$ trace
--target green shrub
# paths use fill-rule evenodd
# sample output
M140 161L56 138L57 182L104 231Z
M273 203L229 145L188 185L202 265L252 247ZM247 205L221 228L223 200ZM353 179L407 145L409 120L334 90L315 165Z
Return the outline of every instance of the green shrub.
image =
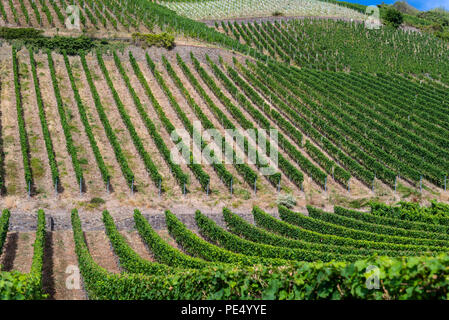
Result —
M383 17L386 24L395 28L399 28L399 27L403 22L403 18L404 20L403 14L395 8L393 7L388 7L385 12L384 17Z
M166 32L159 34L154 34L150 33L146 34L138 33L134 33L132 34L132 38L135 43L140 44L144 47L149 47L153 46L162 47L168 49L172 49L175 45L175 38L173 34Z
M11 40L14 39L24 39L43 38L42 33L45 31L32 28L16 28L0 27L0 38Z

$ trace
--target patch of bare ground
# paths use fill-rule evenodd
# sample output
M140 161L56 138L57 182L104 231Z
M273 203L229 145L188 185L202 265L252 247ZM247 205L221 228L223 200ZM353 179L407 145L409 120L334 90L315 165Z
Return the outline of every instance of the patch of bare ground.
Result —
M184 252L182 248L170 234L168 230L164 229L162 230L155 230L158 235L167 243L174 248Z
M47 232L46 244L44 256L43 277L43 285L44 291L49 295L49 299L62 300L85 300L86 296L81 283L79 288L74 286L76 283L70 281L70 277L76 276L76 269L78 265L78 260L75 251L75 246L72 231L54 231L52 232Z
M3 46L0 51L8 57L0 60L0 65L1 97L0 101L1 107L1 115L3 147L5 156L4 160L5 168L5 183L7 195L20 195L25 196L25 190L26 190L22 157L17 119L16 99L14 85L14 78L12 66L11 52L11 48L7 46Z
M30 149L30 161L33 177L33 188L32 193L38 196L46 196L53 191L51 171L49 165L48 155L43 136L42 126L40 120L34 81L30 64L29 52L26 50L21 50L18 54L18 60L20 73L21 89L25 122L27 127L27 132ZM39 64L35 67L39 73ZM36 84L41 87L40 81ZM51 136L52 142L55 137ZM45 115L46 119L49 117Z
M60 197L73 197L75 193L79 194L79 186L74 171L71 157L67 150L66 140L62 126L57 104L55 94L48 64L48 60L46 55L36 55L35 58L37 64L37 70L39 82L41 85L41 93L45 111L47 118L48 128L53 141L53 145L59 173L60 180L58 189L62 188L63 192L57 195Z
M113 251L111 245L107 236L104 231L85 231L84 233L88 248L89 252L93 259L98 265L112 273L120 273L121 271L118 262L118 260Z
M82 123L80 117L65 65L62 55L57 54L53 54L53 58L62 99L64 104L67 120L71 128L72 137L77 150L78 159L83 169L84 183L87 190L86 196L95 197L101 196L105 191L105 185L89 142Z
M77 57L70 57L70 62L75 81L81 97L83 104L85 107L88 119L102 156L111 176L110 180L111 186L114 190L115 197L122 197L129 194L129 189L121 171L120 167L115 157L115 155L98 115L87 81L86 77L79 58Z
M148 249L146 245L142 240L138 232L134 230L126 230L120 232L125 238L132 249L141 257L146 260L154 262L156 261L149 250Z
M23 273L29 273L31 268L33 253L34 251L33 246L35 238L35 232L9 232L4 246L2 254L0 257L0 264L2 267L2 271L10 271L14 270Z

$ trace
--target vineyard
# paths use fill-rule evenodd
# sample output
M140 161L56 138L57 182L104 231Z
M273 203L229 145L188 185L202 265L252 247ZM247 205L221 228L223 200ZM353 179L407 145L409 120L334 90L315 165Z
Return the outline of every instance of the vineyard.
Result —
M86 215L81 216L76 209L66 218L69 230L54 231L53 218L40 209L35 224L36 232L11 232L5 237L12 213L5 209L0 219L0 244L3 249L2 260L9 268L1 274L2 282L9 283L1 298L143 299L338 299L352 298L373 299L430 299L446 297L447 254L449 222L447 205L435 203L429 208L404 203L400 206L372 205L370 212L353 211L337 206L332 214L308 205L308 216L279 206L279 219L257 207L243 217L226 208L218 215L208 216L199 211L192 215L177 216L167 209L163 223L156 223L155 215L146 215L137 210L125 222L122 217L114 217L105 209L94 228L86 225ZM49 279L49 275L62 272L60 263L49 263L48 259L56 259L47 250L59 250L55 240L67 249L66 255L81 272L82 285L71 290L58 288ZM367 275L365 269L370 265L378 266L383 290L370 290L364 286ZM22 250L33 250L28 260L9 252L15 246ZM17 267L20 262L20 271L10 269Z
M235 0L229 1L209 0L207 1L159 1L158 3L163 5L181 15L197 20L206 20L235 18L258 17L270 16L276 13L280 15L293 16L302 16L335 17L350 19L357 19L361 20L365 17L361 13L341 6L323 1L307 0L302 0L298 1L294 0L268 1L245 0L243 1Z
M337 72L258 61L242 55L232 55L215 49L179 48L164 52L159 49L138 49L104 54L99 50L72 56L50 51L35 53L30 49L13 47L1 49L10 58L3 60L2 89L4 128L2 183L5 195L43 199L47 197L72 198L101 197L118 198L130 196L135 199L151 198L152 202L201 198L207 201L235 201L236 205L252 197L261 206L274 202L278 193L291 192L303 198L314 191L326 198L335 193L353 196L398 195L398 187L408 188L421 197L431 197L446 191L448 162L445 156L449 141L447 133L445 94L439 85L415 81L402 75ZM180 142L170 137L176 128L185 129L191 138L198 133L194 123L200 123L203 129L216 129L223 138L227 129L277 129L279 147L278 164L276 168L269 161L270 147L266 147L266 155L255 149L255 140L250 137L242 137L245 144L232 146L233 158L257 153L257 163L174 163L170 153ZM206 141L200 141L196 147L203 151L207 146ZM273 170L271 175L262 174L264 169Z
M0 5L0 201L0 299L184 299L189 300L216 299L423 299L448 298L447 282L449 211L447 185L449 166L449 66L448 41L429 32L386 26L376 29L365 28L365 7L338 1L293 0L273 1L233 0L225 1L73 0L1 0ZM366 287L374 265L381 285L375 290ZM265 147L258 145L263 135Z

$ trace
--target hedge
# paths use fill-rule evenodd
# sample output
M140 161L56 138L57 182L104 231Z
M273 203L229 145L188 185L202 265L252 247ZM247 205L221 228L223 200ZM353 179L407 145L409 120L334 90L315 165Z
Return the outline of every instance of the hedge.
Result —
M75 244L75 249L84 283L91 299L131 300L140 299L189 299L193 300L206 299L228 300L233 299L289 299L390 299L446 299L449 294L449 256L443 253L437 257L414 257L400 258L376 257L351 263L339 262L324 263L320 262L311 263L302 262L289 266L276 267L258 266L251 268L231 266L219 266L197 270L189 270L151 276L139 274L111 274L96 264L90 255L84 238L79 217L75 209L71 215ZM367 288L366 281L372 275L367 271L369 266L377 266L379 270L379 290L371 290Z
M9 228L9 225L10 211L6 209L5 210L4 209L0 218L0 255L2 252L3 246L5 242Z

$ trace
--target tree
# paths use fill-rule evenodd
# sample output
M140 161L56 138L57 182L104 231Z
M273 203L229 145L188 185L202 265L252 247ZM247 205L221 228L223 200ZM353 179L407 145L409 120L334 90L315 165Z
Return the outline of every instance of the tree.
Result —
M395 28L397 28L402 24L403 20L403 14L399 11L393 7L388 7L385 13L384 20L387 26L388 25L389 25Z

